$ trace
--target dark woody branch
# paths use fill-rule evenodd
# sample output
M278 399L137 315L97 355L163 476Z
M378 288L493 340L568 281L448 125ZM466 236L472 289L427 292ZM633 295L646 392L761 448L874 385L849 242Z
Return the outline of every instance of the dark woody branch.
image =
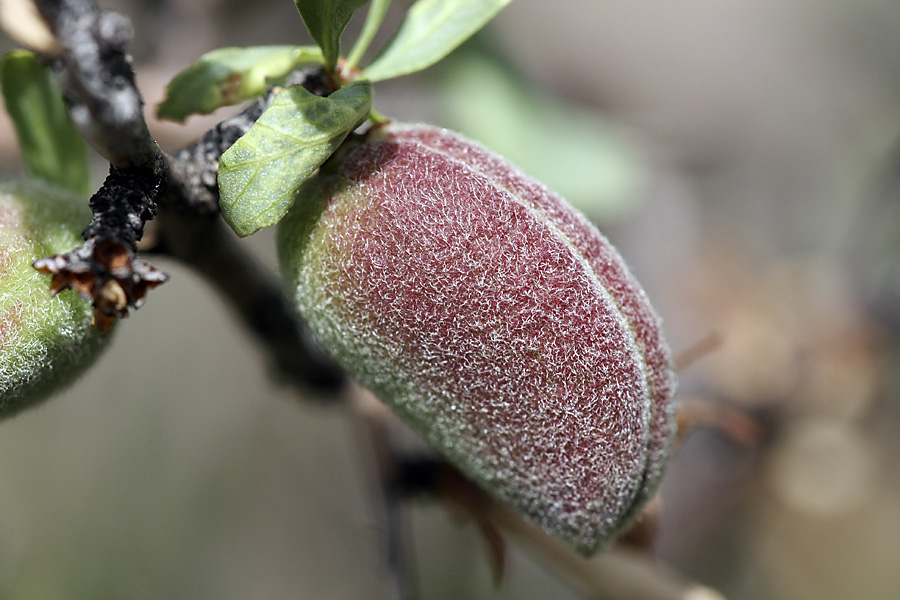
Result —
M239 245L236 235L219 219L217 174L219 162L223 153L250 129L274 98L276 90L271 91L236 115L224 120L210 130L199 141L168 157L169 176L159 197L160 214L156 222L158 242L152 251L174 257L194 268L227 299L246 327L261 341L282 379L297 386L319 392L333 392L343 388L348 382L346 375L313 341L310 333L287 300L279 283ZM318 70L295 73L294 82L317 81Z
M217 178L219 160L224 152L248 131L269 105L274 97L274 89L252 104L239 114L224 120L208 131L196 142L168 157L169 169L169 177L160 202L167 208L199 215L217 215L219 211L218 203L219 197Z
M157 221L159 239L154 251L177 259L196 270L221 294L246 327L262 345L276 371L278 378L305 391L314 391L325 400L330 400L349 383L347 376L313 341L310 333L289 303L278 281L239 244L237 236L225 224L221 218L175 210L161 210Z
M95 324L102 330L108 330L116 319L142 304L147 290L164 282L166 276L136 256L136 247L143 234L144 225L157 213L156 197L162 183L167 177L167 163L151 135L142 114L142 99L136 87L125 46L132 34L129 22L118 14L100 11L91 0L37 0L36 5L56 39L54 56L48 57L64 91L72 120L84 138L110 162L110 175L91 200L92 221L83 234L86 243L67 253L42 259L35 263L35 269L53 275L52 290L56 293L70 287L94 303Z
M125 47L132 36L131 26L126 18L114 12L101 12L91 0L36 0L37 6L57 40L58 53L52 57L52 65L65 92L73 122L87 141L116 168L141 168L161 175L165 165L160 151L150 133L142 113L143 101L134 81L134 76Z

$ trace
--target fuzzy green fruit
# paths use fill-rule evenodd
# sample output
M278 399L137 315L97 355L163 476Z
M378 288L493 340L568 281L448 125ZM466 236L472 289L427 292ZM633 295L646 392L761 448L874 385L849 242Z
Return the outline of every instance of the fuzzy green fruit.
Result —
M281 266L291 296L321 343L361 384L369 388L471 478L548 531L586 554L598 550L630 523L659 483L674 433L674 374L659 322L644 293L614 248L583 216L550 191L482 147L452 132L421 125L392 124L374 129L362 143L347 148L302 189L295 206L278 231Z
M31 263L40 258L70 250L82 242L80 233L89 222L91 215L86 200L57 187L35 180L0 184L0 418L7 417L44 399L80 374L97 357L105 339L92 326L92 309L90 303L82 300L71 290L50 298L50 277L34 270Z

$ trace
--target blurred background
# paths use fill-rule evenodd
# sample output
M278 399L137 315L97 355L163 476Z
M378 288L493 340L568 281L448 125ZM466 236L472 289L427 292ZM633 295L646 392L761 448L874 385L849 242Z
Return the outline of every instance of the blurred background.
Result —
M750 415L759 429L750 438L716 424L699 426L676 452L662 488L662 515L654 552L660 562L735 599L887 599L900 597L900 72L900 4L891 0L681 0L515 0L483 34L437 68L376 87L378 111L402 120L424 120L451 127L483 141L556 189L592 218L620 249L656 305L676 355L715 335L720 343L680 373L680 399L690 406L701 402ZM155 261L172 278L119 328L111 349L79 384L42 407L0 425L0 598L11 600L185 598L198 599L346 599L386 597L376 518L355 429L340 410L304 402L272 380L259 352L204 282L176 263ZM118 1L100 3L133 19L135 66L150 116L169 79L204 52L223 45L310 42L291 1ZM409 542L422 599L581 598L540 564L512 548L507 579L495 588L475 529L455 522L440 505L421 503L409 507ZM179 124L150 122L162 147L171 151L191 141L228 112ZM0 170L5 178L21 174L12 128L0 116ZM275 263L271 231L245 241L271 269ZM407 3L394 1L388 20L398 24ZM351 41L361 22L355 19L344 38ZM106 167L97 161L97 186Z

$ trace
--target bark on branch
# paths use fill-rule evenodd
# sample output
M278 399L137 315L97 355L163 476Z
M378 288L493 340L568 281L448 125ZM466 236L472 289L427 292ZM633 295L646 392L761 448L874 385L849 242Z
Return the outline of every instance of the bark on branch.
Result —
M91 0L37 0L36 5L56 39L56 54L48 57L64 91L72 120L84 138L110 162L110 175L91 200L92 221L83 234L86 243L70 252L38 260L35 269L53 275L52 290L54 294L71 287L93 302L96 324L102 330L108 330L116 319L142 304L147 290L165 282L166 276L138 257L135 248L143 234L144 226L157 212L156 197L162 183L167 177L167 163L151 135L142 114L142 98L135 85L134 76L125 47L132 34L129 22L117 13L101 12Z

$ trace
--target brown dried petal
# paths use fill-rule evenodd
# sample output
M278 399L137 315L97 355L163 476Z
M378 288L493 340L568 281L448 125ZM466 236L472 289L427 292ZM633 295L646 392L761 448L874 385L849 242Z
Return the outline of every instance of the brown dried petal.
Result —
M126 316L129 309L142 306L147 291L168 280L168 276L136 256L132 250L120 242L109 239L92 239L68 253L47 257L34 262L34 268L40 272L52 274L51 293L55 295L66 289L73 288L81 297L92 301L95 315L95 325L102 330L109 330L116 318Z

